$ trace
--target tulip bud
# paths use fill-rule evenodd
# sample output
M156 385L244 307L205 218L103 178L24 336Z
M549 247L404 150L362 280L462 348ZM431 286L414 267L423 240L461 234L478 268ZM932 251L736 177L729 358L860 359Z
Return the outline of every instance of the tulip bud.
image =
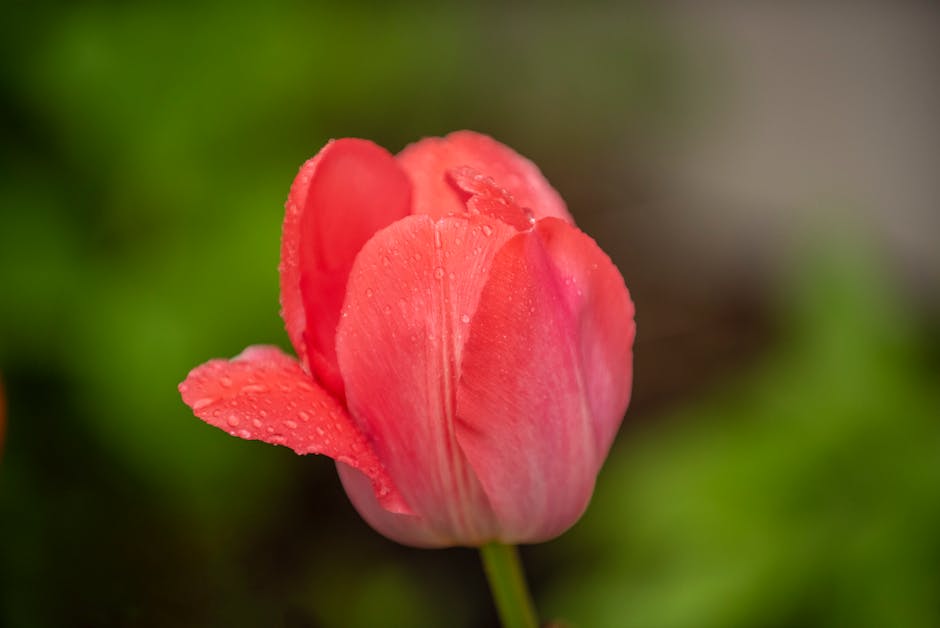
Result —
M322 453L335 459L343 485L357 510L380 533L405 544L429 547L546 541L563 532L581 516L629 401L632 371L633 307L620 273L596 243L575 226L562 200L532 163L489 137L465 131L414 143L396 157L367 140L344 139L331 142L303 166L290 191L283 231L280 271L282 313L297 361L272 347L252 347L230 361L214 360L193 370L179 390L199 418L236 436L284 445L299 453Z

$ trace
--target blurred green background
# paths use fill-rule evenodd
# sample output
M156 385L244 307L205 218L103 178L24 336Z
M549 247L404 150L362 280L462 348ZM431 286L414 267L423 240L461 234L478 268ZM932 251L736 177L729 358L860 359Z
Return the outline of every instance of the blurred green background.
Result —
M346 3L9 3L0 30L3 144L0 153L0 371L9 407L0 468L0 623L4 626L120 626L479 627L496 623L476 554L470 550L420 551L397 546L373 533L350 508L329 460L227 437L192 417L175 390L189 369L211 357L232 356L254 342L289 346L277 312L277 262L283 203L297 167L332 137L369 137L394 151L421 137L467 127L491 134L535 160L567 201L577 221L621 267L638 311L634 398L587 515L568 535L523 552L543 615L596 627L934 627L940 625L940 288L937 252L940 145L940 11L930 3L666 3L585 3L573 5Z

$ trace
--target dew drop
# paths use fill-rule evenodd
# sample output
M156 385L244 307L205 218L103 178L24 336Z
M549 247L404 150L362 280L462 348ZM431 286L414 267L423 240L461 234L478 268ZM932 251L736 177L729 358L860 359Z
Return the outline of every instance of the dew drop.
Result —
M227 422L230 426L235 427L239 425L240 421L239 417L233 414L228 417Z
M443 268L441 267L437 267L434 272L435 278L439 279L439 280L444 278L445 272Z
M325 431L324 430L322 427L319 426L315 428L318 435L323 436L325 435Z
M299 418L303 421L306 422L310 420L310 415L306 412L302 410L298 413Z
M392 309L390 305L385 305L383 309L383 313L387 315L389 315L392 313Z
M383 266L388 267L390 264L390 260L388 256L383 256L382 258L382 262Z
M286 438L282 435L272 435L270 438L270 442L274 444L282 445L286 442Z
M261 423L263 422L256 418L252 420L252 423L255 428L261 428L263 424Z
M248 393L262 393L267 391L268 389L265 385L257 384L250 384L243 387L241 391Z
M465 324L469 324L471 320L470 316L466 313L461 316L461 321Z
M238 431L237 435L241 438L246 439L250 439L252 435L250 431L246 429L242 429Z
M231 387L233 383L231 378L227 376L224 376L219 379L221 385L227 388Z
M287 420L286 422L285 420L285 425L290 429L296 429L298 425L295 421L291 420Z
M372 298L374 293L372 289L366 289L365 293L368 298Z
M268 416L267 412L264 410L260 410L259 412L260 416L264 418Z
M482 231L484 235L488 237L488 236L492 235L493 231L492 227L486 224L482 225Z
M442 243L440 231L436 230L435 229L434 235L434 239L435 247L439 249L442 248Z

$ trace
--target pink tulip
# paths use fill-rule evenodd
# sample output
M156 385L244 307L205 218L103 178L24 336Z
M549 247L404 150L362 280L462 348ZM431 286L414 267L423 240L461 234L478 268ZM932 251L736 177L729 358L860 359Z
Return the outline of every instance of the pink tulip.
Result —
M213 360L193 370L178 390L199 418L236 436L286 446L300 454L323 453L336 461L340 478L355 508L376 531L403 544L428 547L545 541L562 533L581 516L629 401L632 374L633 307L621 275L605 253L574 225L564 203L533 163L485 135L464 131L411 144L395 157L369 141L348 138L330 142L300 169L287 201L280 264L282 315L298 360L270 346L251 346L232 360Z

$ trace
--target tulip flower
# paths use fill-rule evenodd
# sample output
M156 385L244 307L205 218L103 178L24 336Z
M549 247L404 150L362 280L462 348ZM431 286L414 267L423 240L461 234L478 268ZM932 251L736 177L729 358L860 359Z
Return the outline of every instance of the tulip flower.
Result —
M232 360L213 360L193 370L179 388L183 398L199 418L238 437L287 446L299 454L320 453L335 459L342 483L355 508L374 529L397 542L420 547L471 546L541 542L561 534L582 515L629 401L632 371L633 307L620 272L595 242L576 227L564 203L533 163L487 136L465 131L419 141L394 156L372 142L358 139L333 140L303 166L291 187L283 226L280 271L282 316L297 359L271 346L251 346Z

